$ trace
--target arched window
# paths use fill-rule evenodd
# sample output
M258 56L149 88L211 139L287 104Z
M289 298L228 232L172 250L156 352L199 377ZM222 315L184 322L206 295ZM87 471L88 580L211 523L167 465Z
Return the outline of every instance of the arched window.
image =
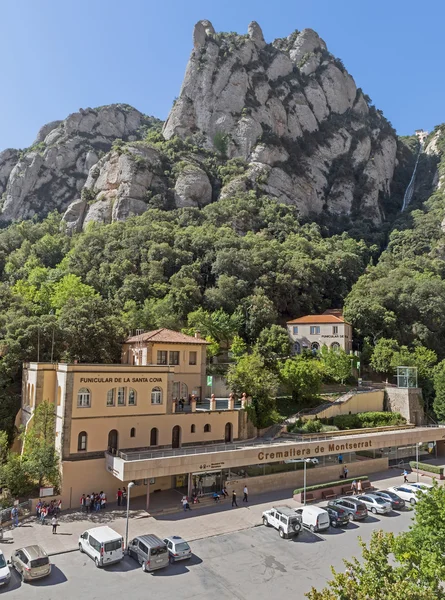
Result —
M128 405L136 405L137 394L135 390L131 388L129 389L128 398Z
M333 342L331 345L331 349L335 351L338 351L340 348L340 344L337 342Z
M59 385L58 387L57 400L57 406L60 406L61 404L62 389Z
M181 446L181 427L177 425L173 427L172 432L172 448L180 448Z
M130 437L133 438L134 438L136 434L136 430L133 426L133 428L131 428L130 433Z
M83 431L79 433L78 438L78 451L86 451L87 449L87 432Z
M151 403L154 404L162 404L162 389L159 387L155 387L152 389L151 396Z
M206 424L204 427L204 431L205 433L210 432L211 432L211 426L210 424Z
M120 406L124 406L126 402L126 388L124 387L119 387L117 390L117 405Z
M158 429L156 428L152 428L150 434L150 446L157 446L158 444Z
M196 429L195 425L193 423L191 426L191 433L195 433Z
M311 349L314 354L316 354L319 350L319 346L318 342L313 342L311 345Z
M118 447L118 431L114 429L109 432L108 437L108 451L112 453L112 454L116 454Z
M299 342L294 342L293 349L295 354L300 354L301 352L301 347Z
M91 405L91 394L89 389L85 388L81 388L78 392L77 399L77 406L80 407L90 407Z
M188 386L184 383L181 382L180 394L181 398L186 399L188 398Z
M107 399L106 403L107 407L114 406L115 404L116 390L117 389L113 388L107 391Z

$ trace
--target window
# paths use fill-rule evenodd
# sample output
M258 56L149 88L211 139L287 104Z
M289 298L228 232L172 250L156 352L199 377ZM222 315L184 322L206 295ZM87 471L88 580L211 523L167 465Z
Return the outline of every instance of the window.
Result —
M120 406L125 405L126 401L125 395L126 396L125 391L126 393L126 388L122 387L119 387L117 393L117 402L118 406Z
M132 405L132 406L136 405L136 401L137 395L136 391L134 389L130 388L129 390L128 397L128 405Z
M301 350L301 347L299 342L295 342L293 347L294 349L294 353L299 354L300 354Z
M193 423L191 426L191 433L195 433L196 429L195 425Z
M180 382L173 382L173 398L175 399L179 399L180 397Z
M115 404L115 388L108 390L107 395L107 400L106 405L109 406L114 406Z
M206 424L204 427L204 432L211 432L211 426L210 424Z
M313 342L311 345L312 352L315 353L319 350L319 344L317 342Z
M298 335L298 326L293 326L293 335Z
M160 387L155 387L152 389L151 396L151 403L154 404L162 404L162 391Z
M167 365L167 351L157 351L157 364L160 365Z
M197 363L197 352L195 351L190 351L189 354L189 365L196 365Z
M333 334L338 334L338 326L333 326Z
M310 334L313 335L320 334L320 326L310 326Z
M79 433L78 438L78 451L86 451L87 449L87 432L83 431Z
M122 548L122 541L120 540L112 540L114 541L106 542L104 545L104 551L106 552L110 552L118 550Z
M89 389L85 388L81 388L78 393L77 400L77 406L80 407L90 407L91 405L91 394Z
M169 354L169 365L179 365L179 351L170 351Z
M150 434L150 446L157 446L158 444L158 432L157 428L152 428Z
M331 349L334 351L338 351L340 348L340 344L336 342L335 342L331 344Z
M132 429L131 427L130 433L130 437L133 438L135 437L136 433L136 431L134 427Z

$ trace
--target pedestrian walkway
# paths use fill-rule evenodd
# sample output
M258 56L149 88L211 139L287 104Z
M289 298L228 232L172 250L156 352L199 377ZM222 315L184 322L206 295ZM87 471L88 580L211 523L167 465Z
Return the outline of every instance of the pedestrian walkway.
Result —
M192 505L191 511L184 512L180 506L180 500L170 509L176 511L169 514L150 514L141 508L131 509L129 523L129 537L149 533L153 533L162 538L173 535L178 535L189 541L240 531L261 525L262 512L275 504L284 504L296 508L302 505L292 499L293 489L287 489L254 496L250 495L248 503L242 503L242 497L238 499L238 508L231 506L231 497L216 503L212 500L207 500L198 505ZM60 516L57 535L53 535L51 525L42 525L33 517L24 520L20 527L6 530L0 544L5 556L9 558L13 550L19 547L32 544L40 544L50 555L77 550L79 535L86 529L103 524L109 525L122 535L125 535L126 517L125 510L116 508L87 515L79 511L65 512ZM400 485L403 480L400 469L391 469L373 475L369 477L375 487L382 489L395 485ZM419 475L419 481L431 482L430 477ZM409 481L414 482L417 478L415 473L410 473Z

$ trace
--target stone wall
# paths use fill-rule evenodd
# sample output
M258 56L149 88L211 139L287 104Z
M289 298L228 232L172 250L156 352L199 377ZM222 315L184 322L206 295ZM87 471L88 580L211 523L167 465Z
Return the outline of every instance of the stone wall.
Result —
M291 471L280 473L234 480L227 482L227 487L228 491L235 489L239 495L242 491L244 485L247 485L250 494L254 494L288 488L293 490L304 485L304 472L302 468L301 470ZM363 475L367 475L388 469L388 458L380 458L354 462L347 465L349 470L348 478L357 477ZM340 479L341 466L337 464L329 467L319 467L307 469L307 486L333 481L336 481Z
M386 410L393 412L399 412L402 416L406 418L407 422L417 426L424 425L426 422L422 393L421 388L397 388L387 387L385 390L385 401L384 405Z

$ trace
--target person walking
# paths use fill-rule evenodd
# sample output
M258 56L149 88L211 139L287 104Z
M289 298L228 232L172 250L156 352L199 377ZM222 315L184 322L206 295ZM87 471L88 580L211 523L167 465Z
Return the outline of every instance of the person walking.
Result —
M360 494L362 493L362 484L361 480L358 480L357 485L357 493Z
M347 467L346 464L343 468L344 479L345 478L346 480L348 476L348 472L349 472Z
M356 480L353 480L352 484L351 482L351 488L353 495L356 495L357 491L357 484Z
M232 507L234 506L238 507L237 502L237 497L236 492L234 489L232 492Z
M403 476L404 480L403 481L404 483L408 483L408 473L406 469L403 472Z
M246 485L245 484L243 491L243 502L248 502L248 489Z
M83 493L80 499L81 512L84 512L86 508L85 501L86 501L86 497Z
M127 491L125 487L123 487L122 494L122 503L125 507L127 500Z
M122 488L118 488L117 495L116 494L117 501L117 505L120 506L121 506L122 502L122 499L123 493L121 489Z
M18 527L19 526L18 513L19 515L18 510L16 506L14 506L11 511L11 517L13 524L14 527Z
M52 528L52 534L57 534L57 528L59 524L58 521L57 517L54 515L52 518L51 522Z

